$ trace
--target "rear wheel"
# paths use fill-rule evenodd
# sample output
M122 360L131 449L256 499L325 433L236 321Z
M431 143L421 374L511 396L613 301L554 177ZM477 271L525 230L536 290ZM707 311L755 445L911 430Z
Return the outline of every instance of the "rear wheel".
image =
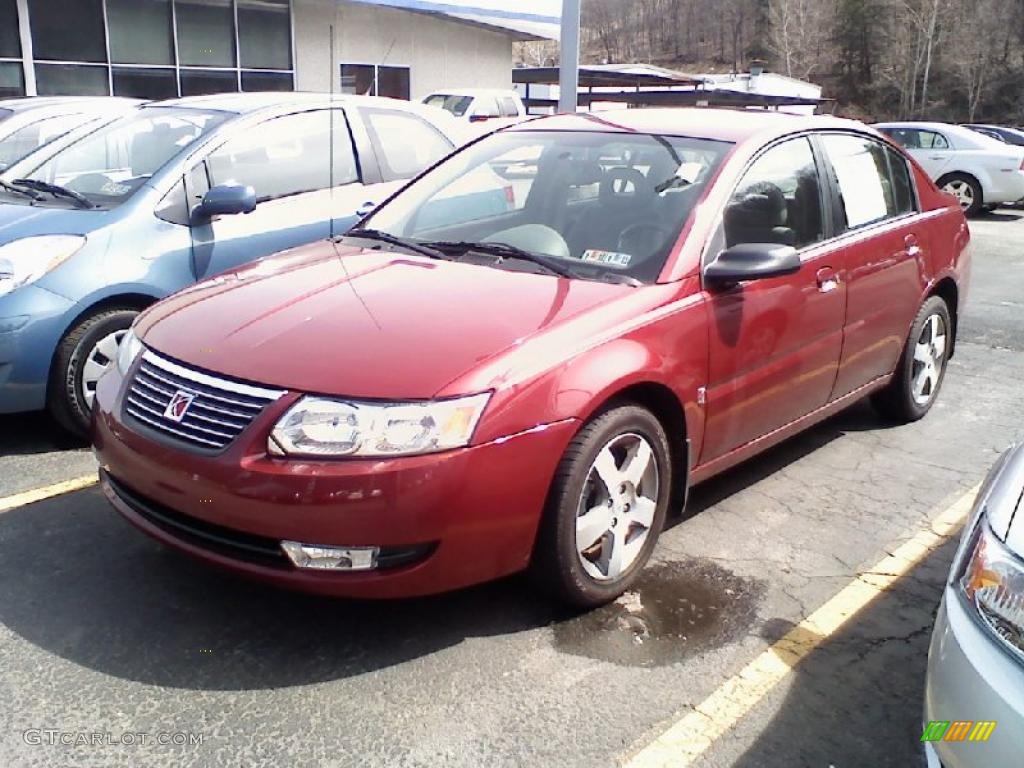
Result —
M568 447L557 469L530 570L540 585L564 601L589 608L614 600L634 583L651 554L664 523L672 482L668 443L664 430L655 416L640 406L623 405L604 412L584 426Z
M71 433L83 438L88 437L91 411L98 380L116 361L119 344L138 314L137 309L115 308L86 317L67 333L58 346L53 362L48 392L48 408L57 422Z
M969 216L977 214L984 205L982 190L977 180L966 174L954 173L941 178L938 185L941 189L957 198L965 214Z
M948 306L941 297L932 296L924 304L919 311L893 378L889 385L872 397L873 404L880 413L895 420L909 422L922 418L934 404L945 375L952 339L952 325Z

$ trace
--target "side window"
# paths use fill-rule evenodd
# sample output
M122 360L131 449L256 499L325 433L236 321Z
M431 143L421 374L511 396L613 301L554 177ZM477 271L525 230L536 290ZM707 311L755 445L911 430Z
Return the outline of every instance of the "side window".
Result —
M822 136L822 143L835 173L841 200L841 208L845 218L846 229L852 229L906 212L909 182L906 165L901 158L892 158L898 161L897 173L902 167L903 179L895 179L890 163L891 151L878 142L860 136L833 134Z
M501 111L499 107L498 100L494 97L479 97L475 100L473 108L472 116L491 118L496 118L501 116Z
M727 247L745 243L779 243L800 248L822 241L824 233L819 177L813 153L808 138L798 138L772 147L755 160L744 176L726 207L723 219Z
M329 188L331 181L329 163L332 129L332 115L334 120L335 154L334 184L340 185L358 181L359 177L347 123L341 110L318 110L274 118L229 140L210 155L207 162L212 186L230 183L252 185L259 202L301 193Z
M519 113L515 100L510 97L503 97L500 99L501 109L501 113L503 117L518 117Z
M430 124L415 114L390 110L363 109L362 112L370 138L381 164L381 172L384 181L390 181L410 179L450 153L455 146Z
M919 138L919 146L924 149L949 149L949 144L945 137L938 133L932 131L918 130Z
M895 212L897 215L915 212L917 208L913 185L909 168L905 158L892 149L886 148L889 162L889 167L896 208Z

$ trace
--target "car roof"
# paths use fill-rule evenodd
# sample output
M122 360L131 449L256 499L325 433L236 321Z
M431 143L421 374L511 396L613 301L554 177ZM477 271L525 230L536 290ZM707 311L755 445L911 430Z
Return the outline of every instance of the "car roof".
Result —
M0 109L10 110L14 112L20 112L32 110L57 108L70 105L96 107L107 105L125 106L143 103L142 100L120 97L98 96L85 97L81 96L52 97L48 96L44 97L34 96L36 97L24 97L0 100Z
M471 96L502 96L519 95L512 89L482 88L443 88L432 91L427 97L439 95Z
M424 111L423 105L407 101L380 97L310 92L234 92L228 93L183 97L145 104L145 108L176 107L217 110L243 114L307 104L314 105L329 103L374 106L384 106L413 111L423 114L435 114L433 110Z
M740 143L753 137L768 134L780 135L810 129L851 129L863 131L868 127L857 121L821 115L805 115L775 111L696 107L671 108L619 109L543 117L527 121L507 129L511 131L558 130L633 132L648 134L688 136Z

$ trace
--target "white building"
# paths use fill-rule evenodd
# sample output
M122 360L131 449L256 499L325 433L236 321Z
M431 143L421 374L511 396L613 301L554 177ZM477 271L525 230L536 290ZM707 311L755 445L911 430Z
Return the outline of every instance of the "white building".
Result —
M241 90L298 90L356 92L417 99L445 87L511 87L513 41L557 38L561 0L72 0L0 0L0 96L108 94L152 98ZM332 25L335 34L333 55L330 44Z

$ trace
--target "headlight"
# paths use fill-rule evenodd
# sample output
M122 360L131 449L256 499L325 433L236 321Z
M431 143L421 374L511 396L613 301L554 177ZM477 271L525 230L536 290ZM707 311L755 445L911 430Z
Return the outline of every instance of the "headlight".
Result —
M129 329L122 338L119 345L117 359L117 366L119 371L122 375L126 375L131 366L142 351L143 345L136 335L133 329Z
M977 618L1007 645L1010 649L1024 658L1024 563L1005 547L990 530L987 520L983 515L979 522L957 583L966 602Z
M274 455L317 457L366 457L397 456L432 453L457 448L467 445L490 397L489 392L457 399L416 403L375 403L343 401L312 397L303 398L281 418L269 436L268 451Z
M57 267L77 252L86 243L86 237L77 235L49 235L23 238L0 246L0 297L24 285L34 282Z

